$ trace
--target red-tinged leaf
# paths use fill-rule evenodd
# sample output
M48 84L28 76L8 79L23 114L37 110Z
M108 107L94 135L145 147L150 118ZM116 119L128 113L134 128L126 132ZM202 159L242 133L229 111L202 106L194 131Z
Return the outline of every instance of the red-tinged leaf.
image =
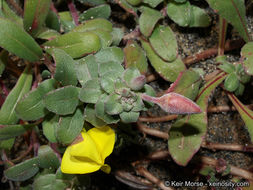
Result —
M202 113L183 117L177 120L172 126L170 130L169 135L168 146L170 154L175 162L180 165L184 166L188 164L188 163L194 155L199 149L207 130L207 113L208 99L211 94L216 87L225 79L226 75L224 72L220 73L214 78L209 81L201 88L197 97L196 102L203 111Z
M249 43L245 44L241 50L241 55L244 59L243 62L243 66L245 70L246 73L250 75L253 75L253 42L247 42Z
M243 0L207 0L211 8L218 12L219 15L225 19L231 24L232 24L246 42L250 41L250 36L248 32L248 29L246 21L246 9Z
M188 114L201 113L202 111L198 105L191 100L179 94L175 93L171 92L173 93L169 93L157 98L149 96L145 94L142 95L142 99L148 101L152 102L158 105L165 111L169 113L176 114Z
M24 29L33 35L35 35L45 22L49 9L50 8L51 0L25 0L24 9Z
M252 142L253 140L253 111L248 108L238 100L234 94L230 93L228 93L228 97L229 97L233 104L236 108L241 116L241 117L245 123L246 126L249 132L251 139Z

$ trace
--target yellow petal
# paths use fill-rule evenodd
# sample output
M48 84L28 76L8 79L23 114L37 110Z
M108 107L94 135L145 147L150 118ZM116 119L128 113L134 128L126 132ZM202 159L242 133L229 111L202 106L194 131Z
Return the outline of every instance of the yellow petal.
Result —
M115 133L109 126L105 126L105 127L98 128L94 128L90 129L87 133L93 140L96 143L98 151L99 151L103 160L109 155L112 153L114 147L115 141Z
M96 143L94 141L87 133L83 132L81 133L84 140L79 143L75 144L71 146L70 147L70 155L73 156L78 157L82 157L83 159L90 160L97 163L97 164L102 165L104 164L104 159L101 158L101 155L99 151L100 151L97 147Z
M70 155L70 152L71 146L67 148L63 156L61 166L61 170L63 173L74 174L84 174L94 172L100 169L101 167L102 166L98 164L95 162L91 162L93 161L80 157L75 157Z
M108 174L111 172L111 167L109 165L105 164L101 167L101 169L102 171Z

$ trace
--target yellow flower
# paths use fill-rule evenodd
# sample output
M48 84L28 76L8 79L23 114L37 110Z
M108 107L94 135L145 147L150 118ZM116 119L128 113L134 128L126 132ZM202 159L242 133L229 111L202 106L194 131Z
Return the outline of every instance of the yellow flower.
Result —
M96 171L100 169L104 172L109 173L111 169L109 165L105 164L104 163L105 158L111 154L113 150L115 142L115 133L110 127L107 126L99 128L93 128L86 132L81 132L83 140L79 143L68 146L63 156L61 165L61 169L63 173L74 174L81 174L90 173Z

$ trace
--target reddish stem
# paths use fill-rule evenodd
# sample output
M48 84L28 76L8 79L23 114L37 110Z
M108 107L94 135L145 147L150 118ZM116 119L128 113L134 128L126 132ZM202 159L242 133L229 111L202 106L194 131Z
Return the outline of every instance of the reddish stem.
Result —
M203 148L205 148L213 150L213 151L220 150L236 151L243 152L253 152L253 145L249 145L245 144L247 145L231 144L225 144L215 143L207 142L203 142L201 146Z
M148 134L159 138L166 139L166 141L169 137L168 133L164 132L154 129L152 129L143 124L139 121L137 123L137 128L142 132L145 134Z
M68 3L68 7L69 9L75 24L77 27L79 24L79 16L75 6L72 0L68 0L67 3Z

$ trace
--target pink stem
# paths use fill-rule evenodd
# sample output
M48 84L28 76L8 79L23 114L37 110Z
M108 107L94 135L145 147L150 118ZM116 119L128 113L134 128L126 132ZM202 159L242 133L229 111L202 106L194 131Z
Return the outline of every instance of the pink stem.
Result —
M143 100L154 103L157 103L158 101L156 97L152 97L148 95L144 94L142 94L141 97Z
M79 25L79 18L78 13L75 7L75 5L74 5L72 0L68 0L68 7L70 11L71 14L76 26Z

